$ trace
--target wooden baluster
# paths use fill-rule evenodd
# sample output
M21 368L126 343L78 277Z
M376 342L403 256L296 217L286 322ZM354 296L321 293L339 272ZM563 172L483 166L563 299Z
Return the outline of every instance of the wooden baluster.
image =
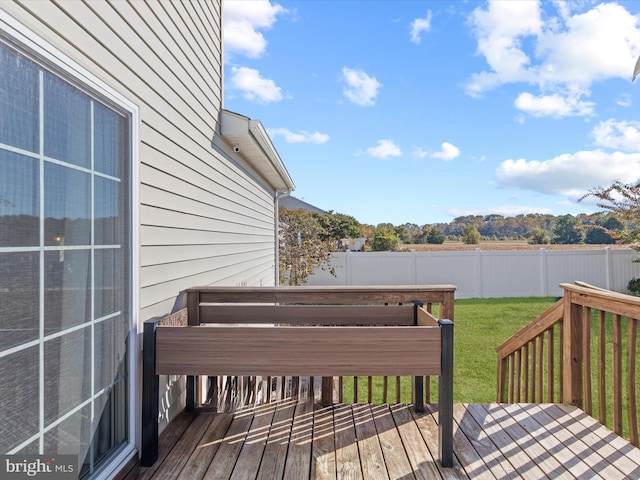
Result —
M538 384L537 388L538 394L537 399L537 403L543 403L544 393L543 391L544 387L544 333L541 333L536 339L538 351L538 364L537 368L538 372L537 380ZM533 398L534 403L536 401L535 396Z
M613 370L614 396L614 422L613 429L618 435L622 435L622 353L621 330L621 315L614 315L613 320L613 329L614 333L613 344L613 361L614 365Z
M387 403L388 385L388 378L389 377L385 376L383 378L383 386L382 399L382 403L385 404Z
M517 357L516 366L516 403L521 403L522 381L522 349L519 349L516 353L516 359Z
M629 383L628 385L629 407L629 428L630 442L637 447L639 443L638 434L637 408L636 389L636 378L637 326L638 320L630 318L628 324L628 361L629 359L628 372Z
M429 376L425 376L424 379L424 389L425 399L426 403L430 404L431 402L431 377Z
M514 384L515 362L515 352L509 356L509 365L508 372L509 370L508 397L508 403L514 403Z
M591 370L591 307L586 307L582 309L582 348L583 366L584 410L587 414L592 415L592 393Z
M563 339L564 331L562 324L559 329L559 361L558 365L559 375L559 401L562 402L564 397L564 380L563 382L564 374L564 364L563 360L564 356L564 343Z
M498 358L498 375L497 398L497 402L501 403L505 402L505 389L506 377L508 366L508 358Z
M358 403L358 378L359 377L355 376L353 378L353 403Z
M554 358L554 327L552 326L547 330L548 340L548 346L547 369L547 402L552 403L554 402L554 383L555 379L554 374L555 367Z
M536 379L539 374L538 371L538 361L537 363L538 356L538 352L536 348L536 341L537 337L531 341L531 401L534 402L536 397L536 386L537 384Z
M401 403L401 378L400 376L396 376L396 403Z
M524 388L523 396L525 402L529 402L529 382L533 380L529 378L529 369L530 371L529 362L529 344L527 343L524 347L524 363L523 367L524 371L524 376L522 381Z
M601 310L599 313L599 421L604 425L606 421L606 327L606 312Z
M321 398L321 402L320 402L322 406L329 406L333 404L333 400L334 394L333 396L334 386L334 377L322 377Z
M371 404L372 402L372 395L373 385L373 381L371 376L368 376L367 380L368 388L367 399L367 403Z

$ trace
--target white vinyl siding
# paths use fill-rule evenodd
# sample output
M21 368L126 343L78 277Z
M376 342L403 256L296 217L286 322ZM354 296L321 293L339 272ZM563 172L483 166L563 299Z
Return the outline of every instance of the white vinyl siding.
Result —
M140 320L165 314L175 307L178 292L195 285L273 285L275 280L274 192L239 163L231 162L212 146L222 103L221 2L33 2L2 3L0 7L140 107L139 143L140 261Z

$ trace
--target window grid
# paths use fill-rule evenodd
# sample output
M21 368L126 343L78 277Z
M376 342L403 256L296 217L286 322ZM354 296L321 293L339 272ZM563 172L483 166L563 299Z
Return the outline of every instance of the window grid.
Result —
M96 178L101 178L121 184L122 179L95 170L95 100L90 97L90 168L86 168L44 155L45 144L45 102L44 87L45 71L39 67L38 76L38 108L39 112L38 125L38 152L28 151L0 142L0 149L38 160L38 166L39 246L0 247L0 253L38 252L39 289L38 302L39 306L38 329L38 338L0 351L0 359L36 346L39 353L38 366L39 376L38 385L39 395L38 432L26 439L6 453L13 454L37 441L39 453L45 453L45 434L88 406L91 410L91 422L96 422L96 402L116 386L128 380L128 374L116 376L110 384L96 390L96 357L97 353L96 338L96 326L104 322L120 317L124 312L120 310L96 317L96 261L95 257L96 251L114 251L122 249L121 244L95 245ZM46 342L90 327L90 396L47 425L45 417L45 346ZM45 167L48 163L90 174L90 245L46 245L45 174ZM45 252L54 251L64 252L75 250L88 250L90 266L90 314L79 324L71 326L61 326L59 331L47 334L46 322L45 297L46 291ZM91 450L89 472L94 471L94 441L90 441ZM119 175L127 175L122 170ZM125 243L129 235L125 235ZM130 409L126 406L125 413ZM119 141L129 141L125 138ZM125 358L130 356L125 352Z

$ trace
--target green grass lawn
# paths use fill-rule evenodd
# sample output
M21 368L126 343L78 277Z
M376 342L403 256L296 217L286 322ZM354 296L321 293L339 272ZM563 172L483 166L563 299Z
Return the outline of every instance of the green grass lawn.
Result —
M497 385L497 365L496 348L503 342L525 325L529 323L551 306L556 301L555 297L528 297L524 298L466 299L455 301L454 363L454 402L477 403L495 402Z
M523 326L532 321L555 302L555 297L528 297L523 298L473 299L456 300L455 306L454 349L454 401L468 403L487 403L496 401L497 369L496 348ZM401 400L408 403L412 402L410 377L403 377L401 387ZM367 402L367 377L358 380L358 401ZM353 398L353 379L345 377L344 396L345 402L351 402ZM375 377L373 402L381 403L382 378ZM395 402L395 378L389 380L389 402ZM437 379L432 379L432 402L437 402Z

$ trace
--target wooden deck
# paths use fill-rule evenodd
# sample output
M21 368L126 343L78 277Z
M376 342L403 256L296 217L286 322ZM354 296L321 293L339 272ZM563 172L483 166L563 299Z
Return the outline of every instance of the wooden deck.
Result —
M336 405L323 409L308 402L280 402L230 414L182 414L171 423L160 438L160 458L152 467L146 468L137 465L119 477L126 479L268 479L399 479L464 478L483 479L524 478L538 479L577 478L627 479L640 478L640 450L616 435L579 409L565 405L543 404L455 404L454 436L455 466L449 469L442 469L438 460L438 436L436 406L428 406L428 414L417 414L407 405Z

